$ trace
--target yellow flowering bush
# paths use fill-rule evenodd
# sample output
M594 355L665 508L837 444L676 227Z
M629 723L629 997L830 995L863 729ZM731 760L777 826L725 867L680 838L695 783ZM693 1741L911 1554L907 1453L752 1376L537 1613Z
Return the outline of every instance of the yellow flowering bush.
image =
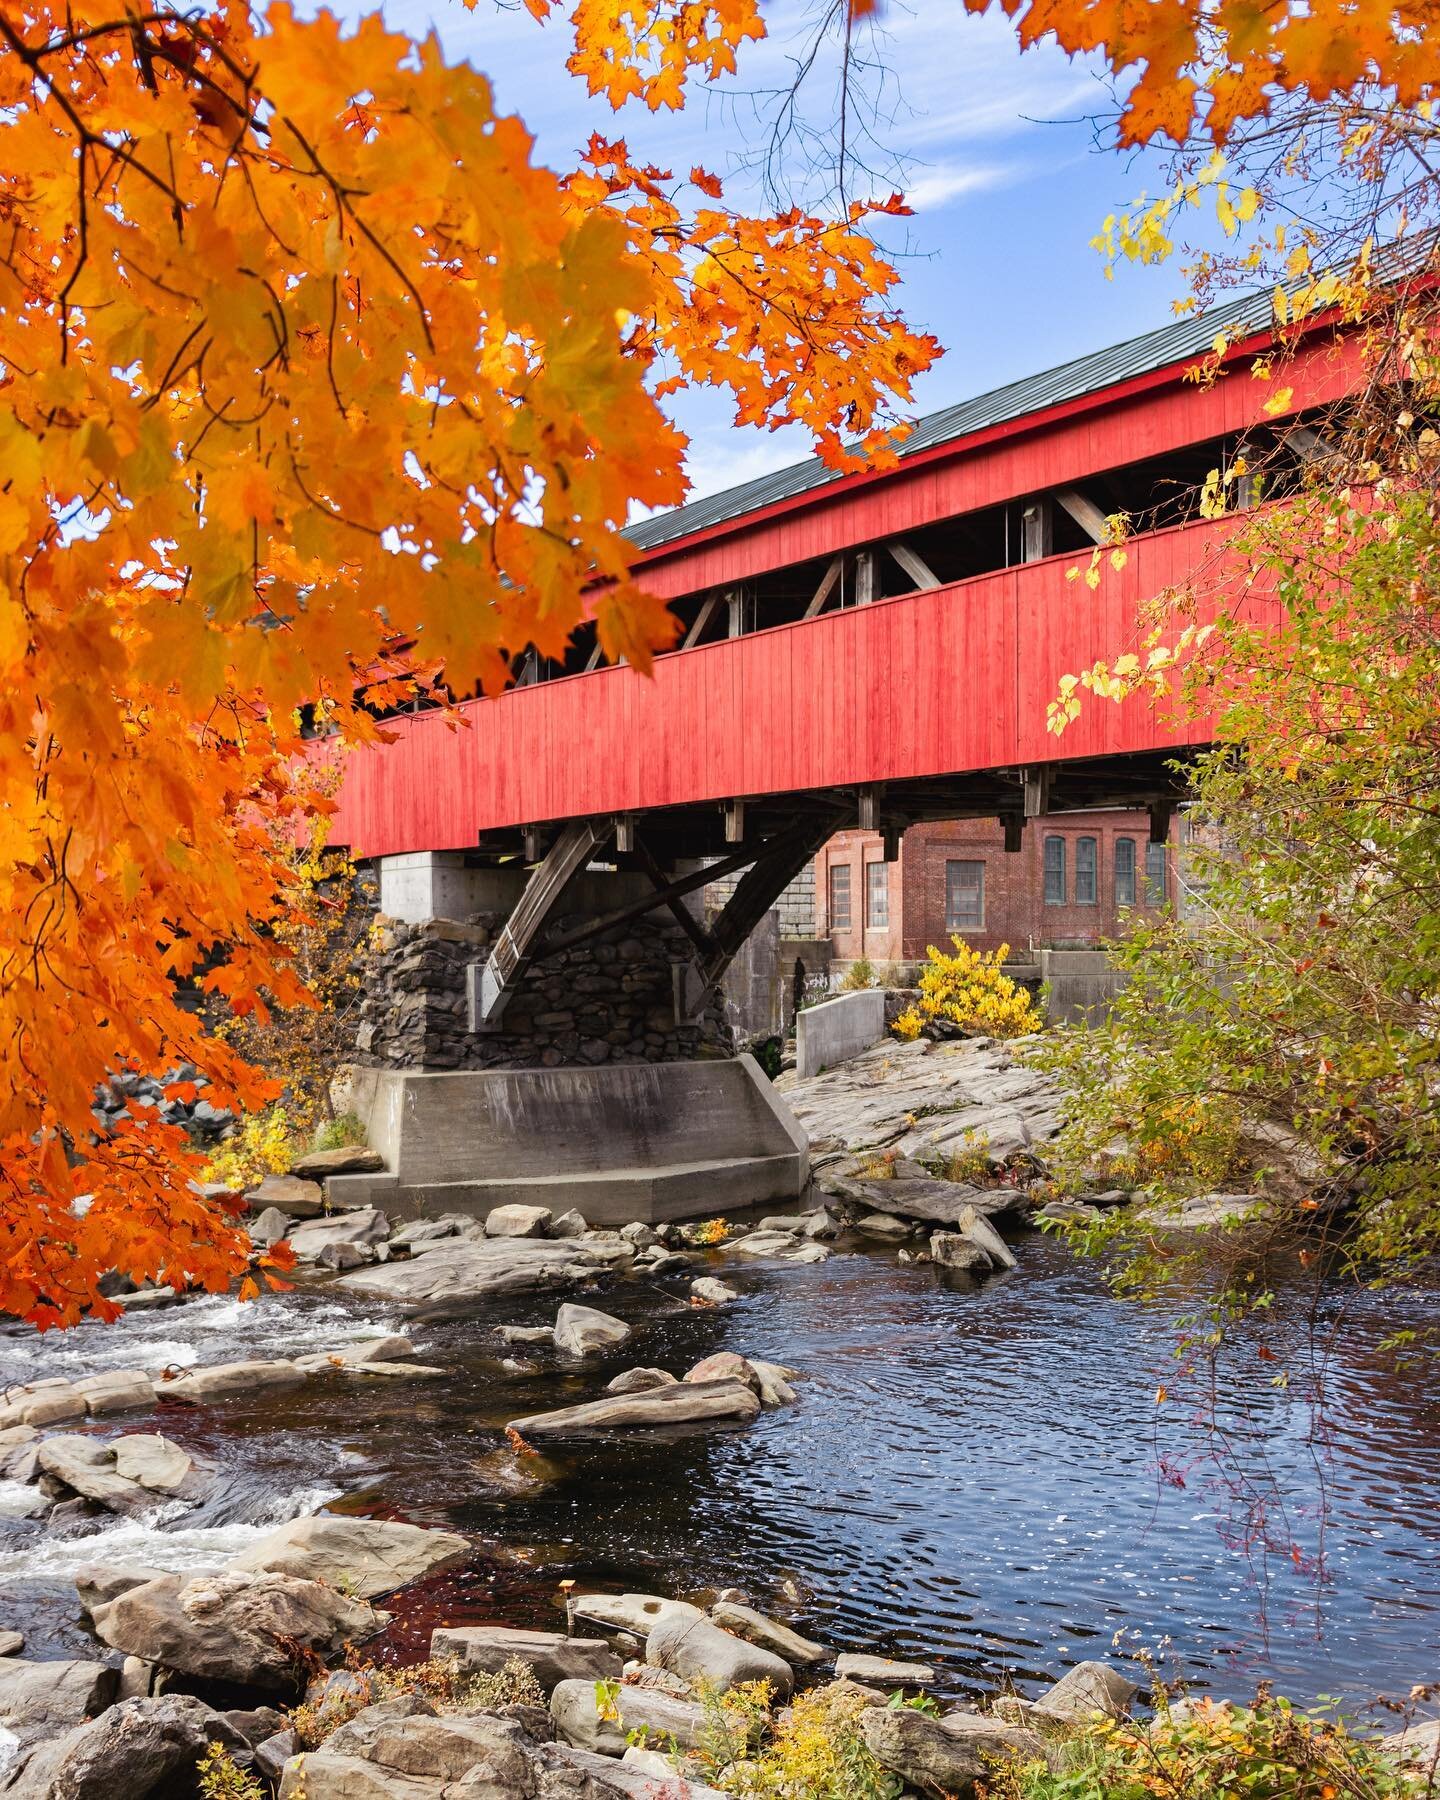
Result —
M260 1112L244 1115L237 1133L220 1144L205 1166L204 1177L207 1182L226 1185L237 1190L253 1186L269 1174L286 1174L301 1151L293 1121L284 1105L275 1104Z
M999 1038L1010 1038L1040 1031L1044 1019L1027 991L1002 974L1002 966L1010 951L1008 943L989 953L976 950L957 935L952 937L955 952L952 956L931 945L927 950L928 965L919 979L920 999L901 1013L892 1026L898 1036L912 1041L930 1019L946 1019L967 1030Z

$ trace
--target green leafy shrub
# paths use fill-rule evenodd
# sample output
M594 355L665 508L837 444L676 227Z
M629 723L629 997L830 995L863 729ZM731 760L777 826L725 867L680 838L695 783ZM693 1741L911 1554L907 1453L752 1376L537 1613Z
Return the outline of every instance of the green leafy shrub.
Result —
M770 1742L761 1755L735 1761L716 1775L718 1785L749 1800L893 1800L903 1786L898 1778L883 1768L864 1741L858 1725L858 1714L874 1703L860 1695L819 1688L798 1696L776 1726Z
M852 991L871 988L876 984L875 970L870 960L862 956L852 961L840 983L841 991Z
M314 1150L328 1150L353 1146L362 1146L367 1142L365 1125L353 1111L348 1111L322 1123L314 1135L313 1146Z
M238 1766L230 1754L219 1741L209 1743L206 1754L200 1759L197 1768L197 1788L204 1800L266 1800L266 1790L254 1776Z

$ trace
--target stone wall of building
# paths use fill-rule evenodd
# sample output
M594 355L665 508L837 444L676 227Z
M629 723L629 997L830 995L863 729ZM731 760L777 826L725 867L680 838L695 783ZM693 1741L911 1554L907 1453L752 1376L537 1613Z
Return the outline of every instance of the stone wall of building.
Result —
M722 1002L714 998L697 1024L676 1024L673 965L689 961L690 944L678 925L644 919L606 932L574 948L532 963L504 1011L502 1031L472 1034L467 1027L466 966L484 957L505 915L498 913L474 915L464 922L436 919L414 924L379 918L364 975L365 996L357 1044L359 1062L384 1067L438 1069L588 1065L691 1060L734 1053ZM585 918L561 916L549 928L556 938L584 925Z
M774 906L779 922L779 935L782 940L813 939L816 934L816 898L815 867L813 863L807 865L780 895ZM713 919L733 893L742 875L738 873L708 884L703 891L705 913Z

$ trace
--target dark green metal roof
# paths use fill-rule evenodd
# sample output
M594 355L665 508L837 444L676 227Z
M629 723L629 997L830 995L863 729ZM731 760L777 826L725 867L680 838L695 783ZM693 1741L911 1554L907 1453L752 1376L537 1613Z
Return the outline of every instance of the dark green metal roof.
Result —
M1273 301L1268 293L1249 293L1209 310L925 416L918 421L900 451L900 459L1119 384L1138 375L1193 358L1208 350L1221 330L1243 336L1270 326ZM800 463L656 515L628 527L625 535L641 550L651 550L829 484L841 477L814 456Z

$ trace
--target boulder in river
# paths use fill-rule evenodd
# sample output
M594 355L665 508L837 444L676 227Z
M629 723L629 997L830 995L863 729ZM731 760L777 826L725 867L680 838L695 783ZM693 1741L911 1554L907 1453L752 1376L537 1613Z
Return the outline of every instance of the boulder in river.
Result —
M633 1335L633 1328L623 1321L596 1309L567 1302L557 1312L553 1335L556 1348L567 1354L578 1356L598 1354L627 1342Z
M956 1231L937 1231L931 1235L929 1247L932 1261L938 1266L968 1273L983 1274L992 1270L992 1261L985 1249L971 1237Z
M661 1742L672 1738L681 1750L697 1747L706 1719L702 1707L693 1701L680 1699L656 1689L622 1683L615 1695L612 1717L602 1717L594 1681L568 1680L558 1683L551 1696L550 1711L557 1730L564 1741L583 1749L619 1758L627 1746L628 1734L642 1729Z
M987 1758L1012 1747L1005 1737L1008 1728L998 1724L992 1737L947 1730L941 1721L910 1708L885 1706L866 1709L858 1717L859 1728L869 1749L883 1767L898 1775L907 1787L938 1797L972 1800L978 1783L987 1783L994 1773Z
M673 1615L698 1620L705 1616L702 1609L687 1602L649 1594L628 1592L623 1594L594 1593L575 1596L570 1604L574 1615L608 1629L629 1634L644 1639L660 1618Z
M553 1219L550 1208L509 1202L493 1208L484 1220L484 1234L490 1238L544 1238Z
M324 1250L337 1246L365 1247L380 1244L388 1238L390 1227L388 1218L383 1212L371 1207L313 1220L299 1225L291 1232L289 1241L297 1259L301 1261L317 1261Z
M466 1671L498 1672L514 1657L530 1664L541 1687L550 1690L563 1680L602 1680L619 1678L623 1663L605 1640L573 1637L560 1633L498 1626L438 1627L432 1634L429 1651L432 1657L455 1656Z
M959 1232L982 1249L996 1267L1011 1269L1017 1265L1015 1255L995 1227L972 1206L966 1206L960 1213L956 1226Z
M914 1235L914 1227L908 1219L888 1212L870 1211L855 1219L854 1228L863 1235L885 1242L902 1242Z
M622 1394L639 1392L674 1385L677 1379L674 1375L660 1368L646 1367L636 1367L623 1371L606 1384L606 1392Z
M248 1747L245 1737L224 1716L196 1697L178 1694L124 1700L93 1719L37 1746L3 1789L17 1800L145 1800L149 1795L191 1790L195 1766L211 1744L242 1751Z
M440 1242L429 1254L342 1276L334 1286L362 1297L409 1306L440 1306L472 1302L489 1296L578 1286L591 1281L614 1265L617 1259L604 1248L585 1241L457 1238ZM619 1261L629 1263L630 1249L624 1245Z
M82 1616L89 1618L96 1607L116 1598L130 1589L163 1577L164 1572L150 1567L106 1562L84 1565L75 1572L75 1584Z
M253 1244L268 1247L286 1237L292 1226L291 1218L277 1207L267 1206L256 1216L246 1221L246 1230Z
M707 1356L688 1370L683 1378L686 1383L702 1383L723 1380L740 1381L758 1395L760 1387L759 1376L748 1360L734 1352L722 1351Z
M700 1277L691 1282L690 1293L697 1300L711 1304L724 1304L738 1297L737 1291L723 1282L713 1277Z
M164 1385L161 1391L164 1397L197 1404L247 1397L258 1392L299 1384L305 1380L305 1373L293 1362L279 1359L238 1362L196 1369Z
M227 1565L232 1570L277 1572L312 1582L323 1582L356 1598L369 1599L394 1591L429 1574L464 1562L472 1552L469 1540L456 1533L391 1521L349 1517L324 1512L291 1520Z
M689 1620L672 1616L658 1621L646 1640L646 1662L674 1672L692 1684L705 1680L722 1691L749 1681L768 1680L775 1695L789 1697L794 1681L792 1666L783 1657L753 1641L734 1635L709 1619Z
M843 1653L836 1658L836 1676L891 1689L908 1686L921 1688L930 1686L935 1681L935 1670L929 1665L907 1663L883 1657L858 1653Z
M245 1197L253 1212L261 1212L273 1206L291 1219L307 1220L319 1218L325 1210L323 1189L316 1182L291 1176L265 1176L255 1188L247 1191Z
M82 1660L36 1662L13 1657L0 1660L0 1724L16 1738L22 1748L70 1729L101 1712L114 1700L119 1672L100 1663Z
M793 1666L806 1666L827 1660L829 1653L824 1646L806 1639L785 1625L744 1604L733 1601L720 1601L711 1610L711 1618L721 1627L781 1657Z
M324 1654L373 1634L389 1621L387 1615L322 1585L283 1574L230 1570L215 1576L186 1577L172 1574L131 1589L92 1610L93 1629L105 1645L189 1676L286 1693L297 1685L296 1653L310 1648Z
M194 1468L193 1460L185 1450L159 1434L128 1434L113 1441L116 1472L123 1478L155 1492L170 1493L181 1488Z
M138 1482L117 1472L115 1450L108 1444L103 1444L94 1438L77 1435L61 1435L43 1439L35 1451L37 1468L78 1495L118 1514L132 1515L153 1509L157 1503L155 1495Z
M549 1235L554 1239L577 1239L583 1237L589 1229L588 1223L579 1211L572 1209L550 1220Z
M1077 1721L1083 1720L1098 1712L1114 1718L1123 1717L1140 1688L1112 1664L1099 1660L1086 1660L1077 1664L1036 1699L1035 1704L1046 1712Z
M762 1408L759 1398L747 1386L735 1380L704 1383L679 1383L634 1394L618 1394L568 1408L511 1420L507 1428L523 1437L573 1435L615 1428L662 1428L712 1420L752 1421Z
M74 1382L72 1391L83 1398L90 1417L102 1417L127 1411L142 1410L153 1407L156 1401L156 1390L153 1382L142 1370L113 1370L84 1377Z

